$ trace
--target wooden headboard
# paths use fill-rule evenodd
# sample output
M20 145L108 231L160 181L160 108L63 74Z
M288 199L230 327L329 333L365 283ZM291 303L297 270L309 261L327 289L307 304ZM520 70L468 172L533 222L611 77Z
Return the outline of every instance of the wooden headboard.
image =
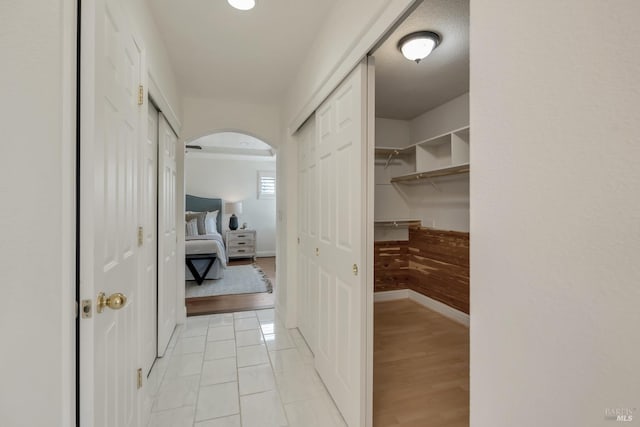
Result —
M223 214L222 205L222 199L218 198L203 198L191 195L186 195L186 211L202 212L209 211L213 211L217 210L219 211L216 222L216 226L219 233L222 233L222 218Z

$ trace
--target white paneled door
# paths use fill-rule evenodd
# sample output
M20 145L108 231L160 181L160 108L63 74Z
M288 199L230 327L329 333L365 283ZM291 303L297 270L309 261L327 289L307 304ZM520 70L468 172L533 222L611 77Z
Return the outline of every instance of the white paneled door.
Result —
M141 53L131 33L120 3L116 0L97 0L83 3L81 99L80 244L80 285L81 299L93 305L80 324L80 399L81 425L97 427L134 427L139 425L137 378L139 363L138 263L140 254L137 237L138 219L138 155L143 109L138 103L138 90L141 79Z
M157 260L158 256L157 235L157 184L159 111L150 102L148 106L147 121L147 137L142 146L140 198L140 220L144 242L142 250L141 282L141 304L142 334L141 338L142 344L142 362L145 375L148 375L157 355Z
M301 191L301 223L300 278L303 288L301 299L301 323L306 339L311 339L314 350L316 368L349 426L354 427L365 424L366 379L366 334L367 296L365 267L367 262L366 245L367 230L366 211L368 194L367 187L367 72L366 65L362 62L315 112L315 135L310 142L305 142L303 127L300 139L302 143L300 157L302 164L299 170L300 185L305 186L307 191ZM304 319L311 314L315 319Z
M159 114L159 143L158 188L158 252L159 256L158 281L158 356L164 355L177 321L177 265L176 253L177 249L176 210L176 161L177 137L164 116Z

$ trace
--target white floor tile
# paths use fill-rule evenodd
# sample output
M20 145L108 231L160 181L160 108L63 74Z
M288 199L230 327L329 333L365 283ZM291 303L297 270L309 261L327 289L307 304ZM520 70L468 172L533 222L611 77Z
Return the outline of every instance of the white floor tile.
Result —
M152 413L148 426L149 427L192 427L193 425L195 410L195 406L189 406L165 411Z
M276 389L274 375L270 364L263 364L265 365L260 365L241 368L238 369L239 387L240 396L245 395L272 390Z
M313 355L297 329L286 329L273 309L187 318L186 325L176 328L165 356L157 360L146 385L147 391L144 405L153 412L148 427L277 427L290 425L294 427L345 427L344 422L313 367Z
M284 427L288 426L287 420L280 400L276 391L269 391L268 392L253 394L241 397L242 423L243 427Z
M261 344L264 342L262 334L259 329L252 329L254 330L238 331L236 333L236 346L241 347Z
M184 329L183 333L188 330L197 328L208 327L211 316L205 315L203 316L194 316L188 317L184 325Z
M204 325L191 326L187 326L183 331L180 337L181 338L201 336L205 336L207 335L208 325L208 320L207 323L203 324Z
M237 382L200 387L196 412L196 421L200 421L232 415L239 413Z
M318 397L316 398L290 403L285 405L285 410L290 426L291 427L347 427L335 405L328 397Z
M306 400L326 394L326 389L317 375L313 367L306 366L300 369L296 369L275 373L276 384L281 397L284 403L291 403L297 401Z
M226 341L215 341L207 342L205 352L205 360L221 359L224 358L235 357L236 353L236 349L235 340L228 340Z
M225 313L223 314L215 314L210 316L209 323L209 327L228 326L233 326L233 313Z
M248 318L240 318L235 320L234 325L236 331L255 330L259 328L259 323L257 317L250 317Z
M293 339L289 336L287 332L282 333L268 334L264 334L264 339L269 350L270 351L279 350L296 347Z
M304 338L294 338L294 342L301 356L306 363L313 363L314 356L312 352L308 346Z
M235 338L233 326L221 326L219 327L210 327L208 331L207 341L217 341L230 340Z
M270 357L274 372L281 372L289 370L300 369L304 367L305 363L297 348L280 350L269 352Z
M256 312L254 311L245 311L241 312L237 312L233 313L233 315L234 319L247 318L252 317L256 317Z
M165 377L167 379L183 376L187 376L200 374L202 366L203 357L203 353L192 353L194 354L177 355L173 355L169 363Z
M186 337L182 337L177 341L173 351L174 354L179 354L200 353L204 352L205 348L205 342L206 337L204 336Z
M216 419L199 422L195 424L195 427L241 427L240 416L236 415L230 417L216 418Z
M265 321L270 321L274 320L275 316L275 310L273 309L266 309L264 310L257 310L256 313L258 319L259 319L260 323L262 323Z
M156 397L152 410L154 412L177 408L185 406L195 406L199 387L200 377L199 375L184 377L179 377L165 381L162 385Z
M237 355L237 361L238 367L243 367L262 364L269 363L268 353L265 345L256 345L258 346L241 347L236 349Z
M238 381L237 374L236 360L234 356L233 358L222 359L218 359L204 362L201 377L201 386Z

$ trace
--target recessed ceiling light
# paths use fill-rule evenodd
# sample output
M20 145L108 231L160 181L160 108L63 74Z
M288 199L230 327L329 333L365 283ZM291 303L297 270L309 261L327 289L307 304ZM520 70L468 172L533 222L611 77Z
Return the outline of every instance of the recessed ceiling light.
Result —
M440 36L434 32L428 31L421 31L405 35L398 43L398 47L404 56L408 59L418 63L429 55L440 43Z
M230 5L235 8L244 11L253 9L255 6L255 0L227 0Z

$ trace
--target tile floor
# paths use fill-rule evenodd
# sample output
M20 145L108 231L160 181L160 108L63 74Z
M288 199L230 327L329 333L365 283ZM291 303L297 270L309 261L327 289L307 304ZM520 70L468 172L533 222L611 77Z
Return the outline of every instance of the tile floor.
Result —
M165 357L158 359L148 379L149 395L146 404L151 407L151 417L148 427L315 427L346 426L313 366L313 357L298 329L286 329L271 309L191 317L175 331Z

